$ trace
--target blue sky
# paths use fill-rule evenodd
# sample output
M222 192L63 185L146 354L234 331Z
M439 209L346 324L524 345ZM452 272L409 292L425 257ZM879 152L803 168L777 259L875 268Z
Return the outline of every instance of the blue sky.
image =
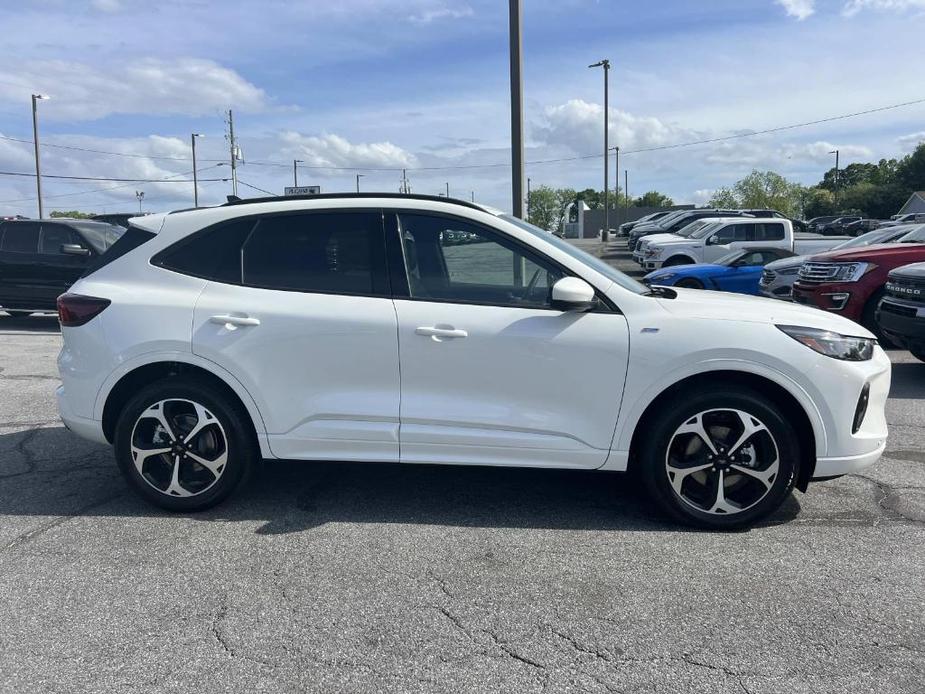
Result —
M239 180L276 193L292 183L291 160L305 160L299 183L320 185L324 191L353 190L357 172L364 190L397 191L402 167L407 167L414 192L437 193L449 182L451 194L510 208L507 4L504 0L340 0L336 2L172 0L0 0L0 137L31 140L30 93L46 93L53 98L40 104L42 143L133 155L121 156L52 147L43 148L44 174L133 178L189 177L189 133L204 133L198 148L202 178L227 177L228 167L209 160L226 159L222 110L232 107L244 160ZM593 155L602 148L602 75L585 66L605 56L611 60L611 141L627 151L798 123L924 98L916 49L925 24L925 0L713 0L706 2L615 0L524 0L525 123L528 162ZM814 183L831 164L830 149L840 148L843 163L901 155L925 137L925 103L814 126L708 145L622 156L632 195L656 188L682 202L702 202L718 186L728 185L755 168L771 168L803 183ZM145 190L145 209L164 210L191 204L192 184L75 182L46 179L46 209L135 210L135 190ZM601 187L602 165L598 158L527 166L533 185ZM0 175L0 213L35 213L33 180ZM33 171L32 145L0 138L0 171ZM231 188L226 181L202 183L201 203L219 203Z

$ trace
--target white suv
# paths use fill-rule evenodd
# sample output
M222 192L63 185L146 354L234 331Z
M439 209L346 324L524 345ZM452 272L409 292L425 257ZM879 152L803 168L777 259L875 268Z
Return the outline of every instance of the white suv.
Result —
M679 520L723 529L750 524L776 510L794 486L859 470L878 460L888 434L883 410L890 384L890 361L867 330L839 316L783 302L703 291L646 287L551 234L483 206L438 198L376 194L236 201L220 207L138 218L95 269L58 300L64 344L58 361L63 383L57 393L62 420L77 434L114 445L116 460L133 487L151 502L175 511L203 509L227 497L262 458L470 464L637 471L655 502Z

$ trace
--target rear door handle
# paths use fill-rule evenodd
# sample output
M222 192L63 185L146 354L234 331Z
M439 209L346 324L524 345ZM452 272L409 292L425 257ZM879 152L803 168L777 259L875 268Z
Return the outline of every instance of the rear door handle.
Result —
M229 315L214 315L209 318L210 322L223 325L228 325L237 327L256 326L260 326L260 320L257 318L245 316Z
M445 328L436 326L424 326L416 328L415 333L422 336L428 336L438 341L444 339L465 338L469 336L466 330L451 328L449 327Z

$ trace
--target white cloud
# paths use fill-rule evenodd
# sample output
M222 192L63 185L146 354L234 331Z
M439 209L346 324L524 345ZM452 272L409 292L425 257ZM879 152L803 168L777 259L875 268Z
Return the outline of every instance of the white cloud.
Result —
M781 149L781 153L787 158L810 160L817 162L829 161L834 155L833 151L838 150L841 159L858 158L870 158L873 154L870 148L860 145L844 144L838 145L823 141L797 144L786 144Z
M409 16L408 19L413 22L419 24L429 24L438 20L452 20L470 17L474 15L473 9L467 5L450 7L446 6L437 6L424 8Z
M843 15L850 17L865 9L869 9L879 11L906 11L914 9L925 10L925 0L849 0L845 4L842 11Z
M896 140L903 152L912 152L920 143L925 142L925 131L921 131L902 136Z
M61 120L93 120L113 114L208 115L229 107L244 111L259 111L265 108L267 99L264 92L234 71L210 60L183 58L168 60L148 58L106 68L100 68L77 62L45 61L22 64L6 64L0 68L0 102L27 103L31 92L52 95L52 101L42 105L43 118Z
M776 0L777 4L783 6L788 16L792 16L800 20L805 20L815 12L815 0Z
M413 154L389 142L367 143L354 144L339 135L327 134L318 136L301 134L292 131L281 134L283 148L287 154L291 153L304 161L306 166L325 167L367 167L374 168L413 167L417 160Z

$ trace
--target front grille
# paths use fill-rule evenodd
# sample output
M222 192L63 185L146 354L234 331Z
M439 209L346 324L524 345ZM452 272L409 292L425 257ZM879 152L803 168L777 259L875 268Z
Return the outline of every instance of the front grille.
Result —
M775 272L764 268L761 278L760 283L763 286L768 286L774 282L777 276Z
M888 295L915 303L925 304L925 282L918 281L902 278L891 277L886 284L885 288Z
M834 263L817 263L807 262L802 265L799 272L799 278L802 283L807 284L817 284L832 281L836 274L839 266Z
M882 301L879 307L881 311L891 313L905 317L915 317L917 314L917 310L913 307L906 306L887 301Z

